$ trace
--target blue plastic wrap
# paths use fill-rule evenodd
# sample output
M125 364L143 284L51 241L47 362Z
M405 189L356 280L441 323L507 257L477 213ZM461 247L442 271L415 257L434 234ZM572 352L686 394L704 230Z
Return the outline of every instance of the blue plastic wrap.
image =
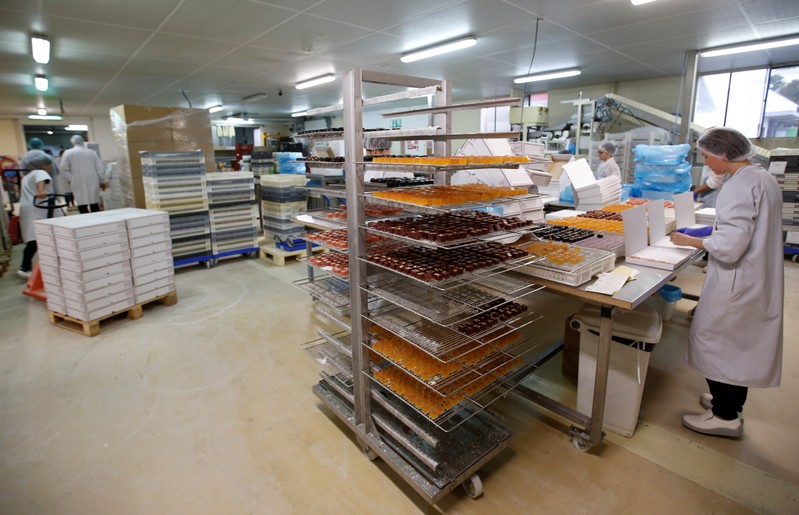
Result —
M637 162L644 162L650 164L670 165L684 163L690 149L690 145L685 144L679 145L667 145L661 146L637 145L634 149L634 160Z

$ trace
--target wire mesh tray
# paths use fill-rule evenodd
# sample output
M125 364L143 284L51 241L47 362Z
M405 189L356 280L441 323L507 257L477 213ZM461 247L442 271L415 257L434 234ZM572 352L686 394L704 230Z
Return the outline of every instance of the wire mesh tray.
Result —
M497 169L495 168L511 169L531 163L524 162L511 162L476 164L432 164L414 163L410 162L406 163L370 162L363 162L369 169L375 170L404 171L418 173L432 173L436 172L449 171L453 172L463 170Z
M338 347L332 344L324 338L322 338L303 344L303 349L318 363L322 366L326 373L333 376L336 376L346 385L351 388L353 379L352 364L352 359L345 354L341 353Z
M500 204L505 204L509 202L521 201L532 198L541 198L537 195L523 194L503 197L499 197L489 200L483 200L452 204L432 205L427 205L384 198L379 197L374 195L375 192L365 192L363 196L369 201L382 204L387 206L401 208L407 212L434 213L440 213L468 209L478 209L491 207ZM403 188L391 188L392 192ZM384 187L381 191L385 191Z
M350 308L349 281L338 277L332 276L310 279L303 279L294 282L294 285L301 289L330 307L339 312Z

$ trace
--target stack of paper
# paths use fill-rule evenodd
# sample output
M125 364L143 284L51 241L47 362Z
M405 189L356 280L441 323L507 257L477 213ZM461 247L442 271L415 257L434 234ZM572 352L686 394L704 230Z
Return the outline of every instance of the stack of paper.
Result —
M568 164L564 167L574 189L576 206L580 210L588 211L600 209L604 206L619 201L621 196L621 184L618 176L607 177L596 180L588 164L584 158Z
M668 270L673 270L692 256L694 252L693 248L678 247L672 244L665 234L665 218L662 200L655 200L644 206L637 206L622 212L624 229L626 262ZM647 210L649 215L649 226L650 244L647 243Z
M715 224L716 212L715 208L711 208L703 208L695 212L695 219L697 224L702 225L711 225L711 226Z

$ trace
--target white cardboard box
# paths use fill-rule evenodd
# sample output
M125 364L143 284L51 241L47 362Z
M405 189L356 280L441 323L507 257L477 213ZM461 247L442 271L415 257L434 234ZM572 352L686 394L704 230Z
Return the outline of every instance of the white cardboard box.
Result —
M113 254L103 255L95 258L76 261L75 260L60 258L60 268L81 272L90 270L118 263L127 263L130 269L130 251L126 248Z
M649 246L647 235L647 209L642 205L622 211L624 230L626 262L651 267L668 270L673 270L692 256L693 251L679 248L673 249ZM656 202L648 204L653 212L662 214L662 201L659 202L659 211L655 211L658 207ZM658 229L651 225L650 230L655 230L653 237L658 238ZM665 221L659 230L665 234ZM659 217L656 213L655 219Z

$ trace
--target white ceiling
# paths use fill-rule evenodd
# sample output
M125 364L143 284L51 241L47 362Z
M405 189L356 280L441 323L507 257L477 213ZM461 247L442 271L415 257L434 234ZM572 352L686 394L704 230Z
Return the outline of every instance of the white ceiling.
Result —
M661 0L635 8L626 0L1 0L0 25L0 115L22 116L33 113L41 104L58 113L60 101L66 114L74 116L106 116L110 107L121 104L184 106L203 107L224 103L226 110L218 115L242 112L283 119L293 112L342 102L340 81L298 92L294 83L331 72L338 76L354 67L452 81L454 99L463 100L510 95L513 77L527 75L533 54L536 20L540 19L532 73L579 67L583 73L578 77L527 85L527 93L608 82L681 75L685 51L799 34L799 0ZM701 60L700 71L799 62L798 46L776 50ZM469 49L407 65L398 60L402 53L466 35L476 35L479 44ZM54 44L50 64L40 66L31 59L30 34L45 33ZM42 96L33 87L33 75L44 72L50 80L50 89ZM264 91L267 98L243 104L241 98Z

